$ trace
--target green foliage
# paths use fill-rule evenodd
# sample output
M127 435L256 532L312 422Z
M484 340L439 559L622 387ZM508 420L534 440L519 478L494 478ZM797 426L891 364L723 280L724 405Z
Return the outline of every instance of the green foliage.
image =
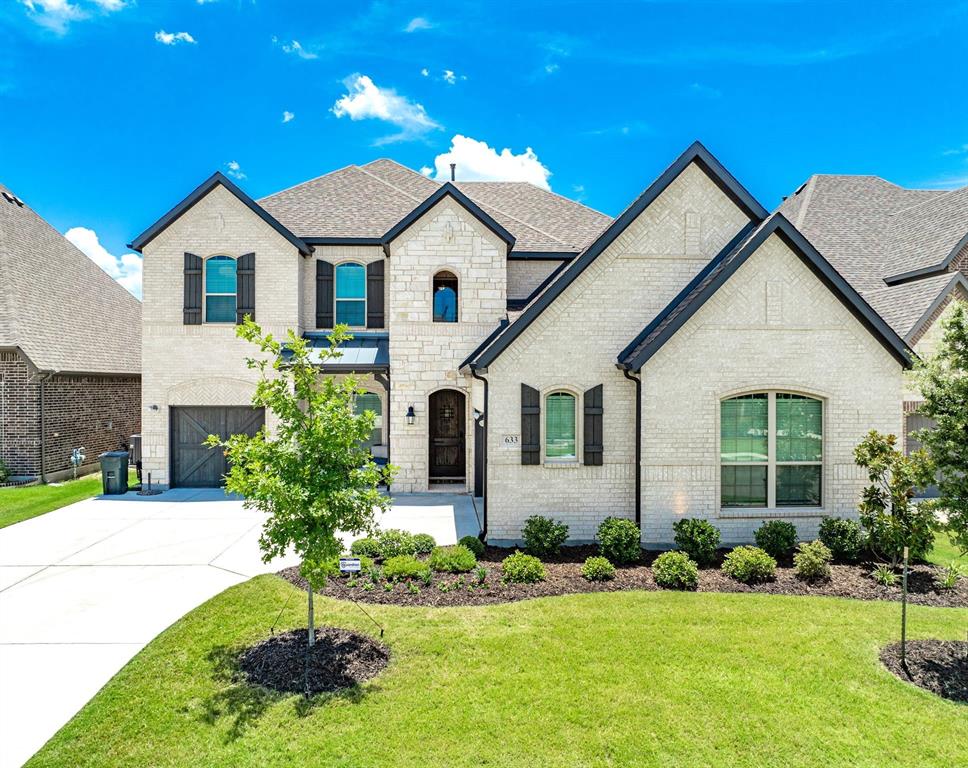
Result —
M457 543L466 547L479 559L485 554L485 546L478 537L468 535L461 538Z
M223 449L230 467L226 477L226 490L244 497L246 505L268 515L259 543L265 563L293 549L302 560L301 573L313 587L325 581L325 565L343 550L337 532L356 535L372 528L375 509L388 510L391 501L377 489L389 476L376 466L364 444L373 428L373 413L354 414L353 399L361 390L355 378L320 377L318 366L311 360L307 341L289 329L284 345L248 318L235 330L239 337L257 346L260 354L246 360L246 366L260 375L251 404L272 413L273 432L264 427L254 435L236 434L224 441L211 434L205 444ZM340 357L339 345L350 338L342 325L331 333L329 348L314 350L324 361Z
M653 578L660 587L671 589L694 590L698 584L698 565L682 551L670 551L661 554L657 557L652 566Z
M864 544L864 538L861 526L858 522L850 519L829 517L824 517L821 521L819 528L819 539L830 549L833 559L839 562L850 563L856 562L859 558Z
M597 533L597 537L602 555L612 561L621 564L637 562L641 556L640 530L634 521L626 519L607 517L600 524Z
M754 539L757 545L775 559L780 560L789 557L798 543L798 535L796 527L791 522L780 520L771 520L763 523L754 533Z
M810 581L815 580L828 580L831 575L830 563L832 559L832 552L820 539L815 541L801 543L793 559L797 574L802 579Z
M431 569L437 572L462 573L470 572L478 564L473 552L467 547L459 544L450 546L436 547L432 552L428 561Z
M917 364L916 371L918 385L924 400L918 411L936 422L933 429L919 431L916 436L925 448L938 475L939 497L935 504L945 511L947 519L945 526L951 539L963 554L968 554L968 337L968 306L959 300L944 324L943 338L934 356Z
M582 568L582 574L585 579L591 581L605 581L614 579L615 575L615 568L607 558L600 556L590 556L585 561Z
M379 544L380 556L385 559L397 556L403 554L408 554L413 555L417 553L417 546L414 535L409 532L397 529L387 529L379 532L376 537Z
M870 485L864 489L859 509L861 522L867 531L869 548L877 556L884 559L895 569L902 560L904 546L909 546L911 559L923 559L931 548L937 524L932 505L912 503L916 488L926 487L934 480L931 464L922 450L906 456L896 448L897 438L893 435L884 435L873 430L854 450L855 462L867 471Z
M374 558L380 557L380 545L377 539L372 537L366 537L355 540L350 547L350 552L356 556Z
M675 544L684 552L700 567L709 565L715 560L716 552L720 542L720 531L705 519L686 518L677 521L673 524Z
M894 586L897 582L898 577L895 571L891 566L884 564L878 564L873 570L871 574L872 578L879 584L886 587L890 586Z
M484 585L487 579L487 571L482 565L478 565L474 570L475 582L478 586Z
M426 563L417 559L411 554L401 554L388 558L384 563L382 569L383 578L389 581L399 581L407 579L421 579L430 569Z
M533 583L545 580L546 574L544 566L538 558L516 551L515 553L506 557L502 562L502 579L508 583Z
M413 536L414 553L419 555L422 554L429 554L436 546L436 541L432 535L424 533L418 533Z
M523 537L526 548L529 552L540 557L551 556L558 554L562 545L567 541L569 529L567 525L547 517L534 515L526 519L523 531Z
M942 590L947 590L954 589L964 575L959 564L955 562L951 562L948 566L941 568L934 578L934 583L937 589Z
M776 560L763 550L757 547L749 546L739 546L727 554L722 565L722 571L727 575L741 582L749 584L771 580L775 577Z
M11 477L11 473L7 464L0 458L0 483L4 483Z

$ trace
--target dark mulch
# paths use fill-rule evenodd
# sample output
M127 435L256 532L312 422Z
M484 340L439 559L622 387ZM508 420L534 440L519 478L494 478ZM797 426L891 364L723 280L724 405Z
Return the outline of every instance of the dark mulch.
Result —
M306 676L307 629L300 629L273 636L243 651L239 657L239 667L250 683L280 692L309 693L333 692L353 687L377 675L388 663L390 654L387 647L366 635L331 627L316 629L316 640L309 657L308 692Z
M882 649L880 659L890 671L899 678L947 699L968 703L968 641L914 640L906 643L906 654L907 670L901 665L901 643L892 644Z
M578 593L658 589L649 566L658 553L647 553L645 561L639 565L616 567L616 579L606 582L589 582L581 576L581 567L586 557L599 554L596 546L565 547L559 556L544 559L547 576L545 581L535 584L505 584L501 582L501 561L514 550L489 546L480 562L487 572L486 587L467 587L476 581L473 573L463 575L435 574L430 588L418 582L419 592L411 592L405 584L397 584L388 592L381 583L364 589L369 580L365 575L357 579L356 586L350 587L346 578L330 579L320 594L339 599L353 599L361 602L410 606L429 606L438 607L497 604L539 597ZM822 595L868 600L901 600L900 576L895 587L882 587L870 577L871 565L833 565L831 580L824 582L805 582L797 577L791 563L778 566L775 581L747 586L726 576L716 566L700 570L698 592L734 592L797 595ZM915 565L910 568L908 601L913 604L943 607L968 607L968 580L963 578L953 590L938 591L932 581L939 569L930 565ZM299 574L298 566L281 571L279 575L304 590L307 585ZM442 590L439 585L453 586L461 578L464 586Z

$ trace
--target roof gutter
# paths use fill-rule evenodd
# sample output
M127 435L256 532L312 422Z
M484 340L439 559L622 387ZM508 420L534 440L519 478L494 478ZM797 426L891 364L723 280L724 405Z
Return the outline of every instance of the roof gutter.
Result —
M635 522L641 533L641 502L642 448L641 444L642 438L642 386L641 375L637 376L631 374L623 364L616 365L626 378L635 383L636 389L635 424Z

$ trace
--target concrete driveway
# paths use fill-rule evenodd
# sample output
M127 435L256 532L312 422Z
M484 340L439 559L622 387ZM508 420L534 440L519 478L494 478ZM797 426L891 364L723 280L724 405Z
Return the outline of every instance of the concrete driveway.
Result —
M187 612L218 593L257 574L274 571L297 562L294 557L264 565L257 544L264 518L218 490L176 489L154 497L123 496L90 499L0 530L0 768L16 768L29 758L128 661L155 636ZM442 544L479 530L475 508L470 497L428 494L396 497L393 509L380 521L380 525L430 533Z

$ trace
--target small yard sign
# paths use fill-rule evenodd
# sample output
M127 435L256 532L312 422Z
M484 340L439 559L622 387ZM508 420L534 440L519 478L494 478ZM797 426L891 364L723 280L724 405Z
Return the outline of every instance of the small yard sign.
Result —
M361 562L359 558L339 558L339 570L344 573L355 572L361 572Z

